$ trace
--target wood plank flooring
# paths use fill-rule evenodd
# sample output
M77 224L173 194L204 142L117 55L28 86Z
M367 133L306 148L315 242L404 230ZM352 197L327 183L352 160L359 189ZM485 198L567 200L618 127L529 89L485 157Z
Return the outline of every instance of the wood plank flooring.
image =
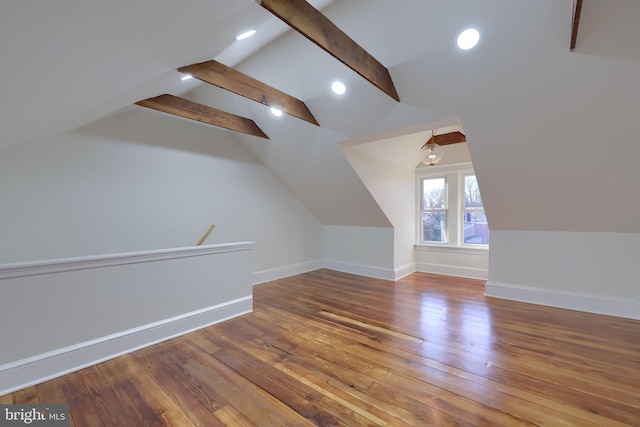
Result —
M254 287L254 312L0 398L0 403L69 403L73 426L436 426L640 426L640 321L568 311L483 297L482 281L418 273L394 283L325 270L314 271Z

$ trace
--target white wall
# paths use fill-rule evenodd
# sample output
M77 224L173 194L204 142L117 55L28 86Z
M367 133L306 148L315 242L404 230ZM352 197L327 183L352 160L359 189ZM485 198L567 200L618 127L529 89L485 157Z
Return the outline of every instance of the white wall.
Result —
M327 268L368 276L394 280L393 249L394 232L392 227L367 227L345 226L334 226L326 225L324 229L324 263Z
M415 195L414 186L415 180L413 167L407 167L386 161L367 152L367 144L353 147L342 146L343 152L356 172L379 205L393 226L394 239L393 248L393 267L399 271L415 272L415 263L413 247L415 240Z
M58 137L3 152L0 165L0 263L36 260L187 246L194 245L212 222L217 225L206 244L245 241L255 241L253 271L269 270L323 259L323 227L316 217L289 192L255 157L252 153L230 137L231 133L211 126L201 125L137 107L131 112L117 116Z
M640 289L638 277L638 255L640 251L640 234L630 233L557 232L492 230L489 281L487 285L487 295L560 307L640 319Z
M344 156L336 142L346 138L327 127L326 122L320 127L286 114L275 118L268 107L210 85L201 85L188 94L189 99L208 105L216 105L227 111L246 117L252 117L258 125L270 138L267 144L261 139L238 133L233 137L244 145L324 224L333 224L378 227L388 226L389 222L380 208ZM263 63L259 62L259 68L263 68Z
M415 252L416 262L416 270L422 272L427 272L432 273L474 278L484 280L488 279L489 261L489 250L484 249L466 248L450 248L431 246L422 246L416 246Z

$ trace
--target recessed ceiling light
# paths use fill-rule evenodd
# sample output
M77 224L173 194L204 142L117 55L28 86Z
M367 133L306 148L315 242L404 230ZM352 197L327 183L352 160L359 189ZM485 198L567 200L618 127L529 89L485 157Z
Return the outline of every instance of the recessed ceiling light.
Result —
M331 86L332 90L335 94L341 95L345 93L346 92L346 88L345 84L340 81L334 81Z
M457 42L458 47L463 50L467 50L472 48L476 46L479 41L480 36L479 31L473 28L470 28L463 31L458 35Z
M279 117L281 117L283 113L282 110L279 109L274 107L271 107L271 112L274 116Z
M254 29L250 29L236 36L236 40L242 40L248 38L252 36L256 33L256 30Z
M185 81L193 78L193 76L189 74L186 74L180 78L182 79L180 80Z

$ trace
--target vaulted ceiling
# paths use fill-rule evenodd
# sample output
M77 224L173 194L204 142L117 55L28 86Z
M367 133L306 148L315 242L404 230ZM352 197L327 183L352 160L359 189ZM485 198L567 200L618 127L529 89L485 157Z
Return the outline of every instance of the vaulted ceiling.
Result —
M353 223L351 203L369 203L365 196L348 197L358 180L340 151L339 143L380 134L380 139L397 129L415 129L415 155L406 155L406 167L414 168L429 123L463 125L493 229L640 232L638 201L633 196L640 174L634 160L640 156L634 124L640 111L636 87L640 69L640 48L636 26L640 13L640 2L633 0L581 0L580 24L574 52L570 51L575 3L571 0L542 0L518 3L508 0L402 0L355 0L315 1L309 2L387 69L397 92L399 102L284 23L253 0L184 0L180 2L157 0L94 2L63 0L55 2L7 2L0 13L0 54L4 65L0 71L0 150L67 132L108 116L123 114L150 114L134 103L166 94L251 119L270 139L229 131L238 142L247 146L325 223ZM181 82L179 68L214 60L302 101L320 126L294 116L272 117L265 105L196 80ZM457 32L472 25L481 31L481 41L475 49L463 52L454 45ZM347 84L347 93L340 98L329 91L329 84L338 77ZM259 31L253 38L235 42L235 34L254 26ZM384 215L374 214L360 225L385 225ZM398 149L411 146L404 137Z

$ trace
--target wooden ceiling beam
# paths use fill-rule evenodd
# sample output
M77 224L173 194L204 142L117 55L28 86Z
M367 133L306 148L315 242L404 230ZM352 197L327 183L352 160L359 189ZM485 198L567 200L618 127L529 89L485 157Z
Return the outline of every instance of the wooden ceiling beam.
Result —
M400 100L388 70L377 60L341 30L318 10L304 0L256 0L266 9L304 36L340 61L398 102Z
M577 40L578 31L580 19L582 4L583 0L573 0L573 13L571 33L570 50L572 52L574 51L576 46Z
M214 60L208 61L178 68L179 72L189 74L198 79L265 105L279 109L288 114L318 126L319 124L304 102L264 83L223 64Z
M159 96L136 102L137 105L170 114L227 129L252 135L259 137L268 139L268 136L252 120L236 115L169 94L164 94Z
M436 144L440 146L444 146L459 143L466 142L466 136L459 131L436 135L433 138ZM425 145L431 142L431 137Z

